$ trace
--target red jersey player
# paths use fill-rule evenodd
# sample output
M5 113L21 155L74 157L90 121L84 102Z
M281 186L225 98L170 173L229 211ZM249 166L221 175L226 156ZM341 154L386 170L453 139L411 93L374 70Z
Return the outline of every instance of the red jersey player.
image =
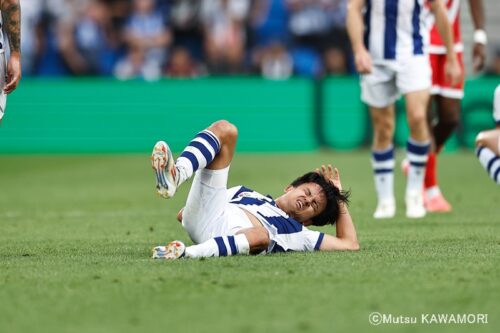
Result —
M461 100L463 96L463 79L459 84L452 86L445 78L444 65L446 57L446 49L434 23L430 31L430 43L429 47L430 61L432 68L432 87L431 91L432 97L431 103L435 103L435 116L429 111L429 118L430 130L434 143L426 166L425 185L425 194L424 199L426 210L430 212L451 212L451 206L443 196L439 188L437 180L436 156L440 151L457 126L460 118ZM482 0L469 0L469 5L474 28L473 64L475 72L484 68L485 56L485 47L487 39L484 29L484 13ZM463 48L460 29L460 0L444 0L447 6L449 19L452 24L455 44L455 51L463 69Z

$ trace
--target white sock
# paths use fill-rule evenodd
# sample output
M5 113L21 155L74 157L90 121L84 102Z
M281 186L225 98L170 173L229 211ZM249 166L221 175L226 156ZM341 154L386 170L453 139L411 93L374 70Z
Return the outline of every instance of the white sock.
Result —
M194 139L187 146L176 161L175 165L177 167L179 176L178 185L181 184L192 176L198 169L202 169L211 163L220 150L220 141L214 133L208 130L204 130L196 135Z
M488 173L489 176L498 184L500 184L500 157L497 155L490 149L486 147L481 147L476 150L476 154L481 164Z
M191 258L222 256L230 256L240 254L248 255L250 248L249 242L244 234L239 234L234 236L226 236L216 237L200 244L187 247L185 252L185 256Z
M437 186L433 186L431 187L426 189L426 197L429 198L433 198L441 194L440 188Z
M410 164L408 172L406 192L407 194L422 191L424 181L426 164L427 162L430 145L430 141L422 142L418 142L409 137L407 144L407 154L408 160Z
M378 201L389 201L394 200L394 168L395 164L394 155L394 149L393 145L388 146L390 147L380 150L372 149L372 165L374 173L374 177L375 187L377 194Z

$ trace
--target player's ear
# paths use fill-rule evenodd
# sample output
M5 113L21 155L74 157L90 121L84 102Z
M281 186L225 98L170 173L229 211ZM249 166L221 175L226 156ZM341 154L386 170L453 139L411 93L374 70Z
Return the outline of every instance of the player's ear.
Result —
M285 193L287 193L293 189L293 186L292 185L288 185L284 190Z

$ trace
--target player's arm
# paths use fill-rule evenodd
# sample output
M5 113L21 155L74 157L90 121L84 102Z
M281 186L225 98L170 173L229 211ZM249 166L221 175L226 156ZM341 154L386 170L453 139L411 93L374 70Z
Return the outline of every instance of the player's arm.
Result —
M8 62L8 66L6 70L7 76L6 84L3 91L8 94L15 90L21 78L21 59L20 40L21 36L20 25L21 10L19 0L2 0L1 2L0 9L2 13L3 29L9 41L10 51L10 57Z
M347 29L353 50L356 68L359 73L363 74L370 73L372 65L371 61L371 57L365 46L363 37L364 33L364 24L362 15L365 4L365 0L349 0L347 15Z
M345 204L342 204L340 216L336 223L336 236L325 234L325 235L319 249L322 251L347 250L351 250L356 251L360 248L356 232L355 227L350 214Z
M325 234L325 235L319 249L322 251L347 250L359 250L359 244L355 227L347 206L345 203L341 203L340 208L340 212L338 220L336 222L336 236ZM326 167L322 164L321 170L316 168L316 172L321 174L329 181L340 190L342 190L342 186L338 169L331 166Z
M474 32L473 60L474 70L478 71L483 69L485 64L486 54L487 36L485 30L485 20L484 11L483 0L469 0L470 11L475 31Z
M446 8L443 2L439 0L430 1L430 7L435 17L437 29L443 40L446 50L446 60L445 69L447 80L451 82L452 85L459 83L462 77L462 72L455 53L454 50L454 42L451 25L448 19L447 15Z

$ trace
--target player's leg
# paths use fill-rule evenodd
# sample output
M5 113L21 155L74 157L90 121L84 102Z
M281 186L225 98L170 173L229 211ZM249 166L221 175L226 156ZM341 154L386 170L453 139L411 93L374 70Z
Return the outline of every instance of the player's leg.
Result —
M425 193L425 202L426 210L432 212L448 212L452 210L451 206L444 197L438 185L437 170L437 156L444 146L445 143L455 130L458 125L460 117L461 103L460 99L447 97L439 95L434 95L433 99L435 103L437 121L431 125L431 135L433 139L433 144L430 151L426 167L424 183Z
M487 171L490 177L500 185L500 85L498 85L494 93L494 108L493 115L496 125L496 129L487 131L480 132L476 139L476 146L477 148L476 153L482 165Z
M376 218L390 218L394 217L396 209L394 194L394 150L393 141L395 121L394 110L394 102L398 97L398 93L396 89L393 70L385 66L373 66L371 74L363 75L361 81L361 85L362 93L361 100L370 106L370 112L373 128L372 165L374 176L374 180L377 197L377 206L373 216Z
M204 131L200 132L183 152L175 164L177 171L181 178L179 183L191 176L193 171L197 171L194 178L186 203L181 215L183 226L193 241L197 243L203 242L212 237L212 229L217 227L221 222L227 203L226 195L229 166L233 158L238 134L237 129L234 125L226 121L217 121ZM206 144L215 143L212 138L216 139L219 146L216 150L213 146L207 147ZM217 152L214 157L210 159L211 153L210 148Z
M412 218L419 218L425 216L425 209L423 203L423 196L422 192L425 173L425 169L430 146L430 137L426 118L427 106L429 98L429 90L421 90L408 93L405 96L407 111L407 118L410 131L410 137L407 142L407 156L409 164L407 183L405 198L407 209L406 216Z
M372 151L372 166L374 174L374 180L377 197L377 207L374 213L374 218L390 218L394 217L396 209L394 193L394 168L395 164L393 140L395 123L394 104L383 108L370 107L370 111L374 133Z
M268 248L270 240L268 231L263 227L253 227L239 231L236 235L215 237L200 244L185 247L183 243L179 241L174 241L165 246L158 246L153 249L153 259L176 259L182 257L190 258L213 257L224 256L256 254L260 253Z
M223 120L216 122L206 129L198 133L182 152L178 159L174 162L172 154L167 144L162 141L157 142L153 150L152 157L152 165L156 175L156 187L159 194L163 197L168 198L173 196L178 186L191 177L197 170L202 169L208 166L211 169L223 169L229 165L233 155L237 137L237 131L236 127L227 121Z
M489 176L498 184L500 184L500 126L493 130L485 131L479 133L476 139L476 154L481 164L488 173Z

